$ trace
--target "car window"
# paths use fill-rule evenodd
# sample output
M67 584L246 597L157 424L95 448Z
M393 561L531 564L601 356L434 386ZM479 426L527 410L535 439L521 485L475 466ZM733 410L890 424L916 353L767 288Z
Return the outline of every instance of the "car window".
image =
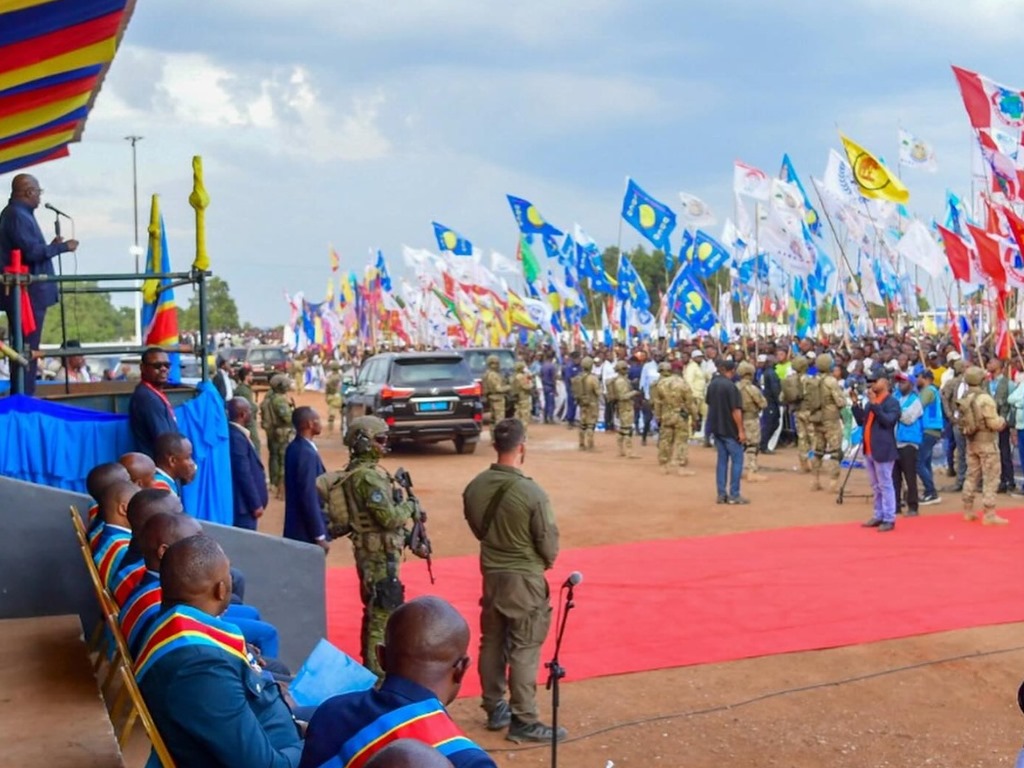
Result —
M454 358L450 359L427 359L420 359L396 360L391 377L391 383L397 386L413 386L451 380L465 381L470 377L463 360Z
M266 349L261 351L262 352L264 361L268 363L276 363L284 361L286 358L284 351L279 349Z
M378 362L376 359L372 359L363 364L363 365L360 369L357 383L361 385L370 383L373 381L372 376L375 368Z
M248 361L250 365L257 364L262 364L264 361L263 350L251 350L249 354Z

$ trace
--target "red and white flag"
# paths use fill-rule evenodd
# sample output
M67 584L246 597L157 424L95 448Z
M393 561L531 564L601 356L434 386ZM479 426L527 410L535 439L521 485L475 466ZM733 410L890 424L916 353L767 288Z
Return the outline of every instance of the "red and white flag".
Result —
M1024 127L1024 92L1005 86L977 73L954 66L953 68L971 124L975 129L995 129L1020 134Z
M771 180L764 171L737 160L734 164L734 192L739 195L749 197L759 201L768 201L771 193Z

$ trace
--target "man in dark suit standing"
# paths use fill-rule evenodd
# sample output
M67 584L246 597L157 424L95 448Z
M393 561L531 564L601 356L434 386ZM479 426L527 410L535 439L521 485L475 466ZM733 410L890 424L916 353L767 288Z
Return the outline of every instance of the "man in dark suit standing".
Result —
M251 415L251 406L246 398L236 397L228 401L227 408L229 423L229 436L233 498L233 523L235 527L257 530L257 520L262 516L268 501L267 481L263 465L251 440L247 426Z
M155 445L157 436L167 433L179 432L173 408L163 390L167 386L170 369L168 354L159 347L149 347L143 354L141 360L141 380L135 389L129 403L129 423L138 451L155 459Z
M77 250L78 242L55 237L48 245L33 212L41 202L42 189L35 177L28 174L14 176L9 204L0 213L0 272L11 264L11 252L20 249L22 264L26 266L30 275L54 275L52 260L60 254ZM25 356L30 362L25 374L24 394L33 395L35 391L37 364L32 352L39 350L46 310L58 302L58 285L51 282L34 282L27 289L32 308L34 330L24 335ZM8 328L13 328L13 293L0 292L0 308L7 312Z
M322 430L320 417L312 407L303 406L295 409L292 415L292 422L296 435L286 449L284 467L285 499L285 516L283 537L318 544L326 554L331 546L327 538L322 508L316 486L316 478L326 471L313 440Z
M230 361L225 357L218 357L217 362L217 371L213 378L213 383L215 388L226 403L234 397L234 391L235 385L231 374Z

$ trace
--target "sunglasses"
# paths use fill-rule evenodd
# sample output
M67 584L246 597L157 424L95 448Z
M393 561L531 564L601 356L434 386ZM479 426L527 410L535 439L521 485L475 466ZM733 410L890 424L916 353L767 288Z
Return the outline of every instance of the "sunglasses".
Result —
M156 362L154 363L146 363L146 366L157 369L169 369L172 365L168 362Z

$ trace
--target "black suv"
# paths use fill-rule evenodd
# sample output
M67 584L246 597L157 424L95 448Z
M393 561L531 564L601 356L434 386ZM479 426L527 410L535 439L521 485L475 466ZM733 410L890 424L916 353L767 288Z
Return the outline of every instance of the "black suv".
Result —
M377 355L365 361L360 370L354 388L345 396L345 413L348 422L362 415L377 415L388 424L392 442L407 441L429 443L453 440L458 454L475 452L481 431L482 417L481 389L462 356L453 352L427 352L422 353L388 353Z

